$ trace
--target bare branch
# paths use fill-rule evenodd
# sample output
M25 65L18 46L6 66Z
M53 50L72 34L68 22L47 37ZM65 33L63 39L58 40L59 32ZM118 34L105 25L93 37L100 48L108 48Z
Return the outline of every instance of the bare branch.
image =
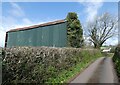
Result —
M95 45L103 46L101 45L108 39L114 36L115 32L114 33L115 27L116 23L117 25L118 20L115 20L115 18L111 17L110 14L106 13L104 14L100 17L96 19L94 23L89 23L89 27L88 25L89 30L87 31L89 31L89 35L91 38L91 40L89 41L93 42L94 46Z

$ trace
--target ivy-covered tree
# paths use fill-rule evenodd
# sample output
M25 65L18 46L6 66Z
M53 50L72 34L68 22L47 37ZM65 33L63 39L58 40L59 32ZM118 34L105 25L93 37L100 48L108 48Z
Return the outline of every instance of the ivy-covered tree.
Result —
M83 46L83 40L84 42L83 37L83 30L80 22L76 13L74 12L69 12L66 18L67 22L67 32L68 46L69 46L78 48Z

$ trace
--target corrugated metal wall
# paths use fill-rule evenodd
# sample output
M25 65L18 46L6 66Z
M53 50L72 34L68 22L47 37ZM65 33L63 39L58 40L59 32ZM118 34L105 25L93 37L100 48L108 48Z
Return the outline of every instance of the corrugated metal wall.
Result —
M61 47L65 47L67 44L67 31L66 24L67 26L66 22L64 23L62 23L54 25L41 27L33 29L26 30L14 32L8 32L7 47L18 46L50 46Z

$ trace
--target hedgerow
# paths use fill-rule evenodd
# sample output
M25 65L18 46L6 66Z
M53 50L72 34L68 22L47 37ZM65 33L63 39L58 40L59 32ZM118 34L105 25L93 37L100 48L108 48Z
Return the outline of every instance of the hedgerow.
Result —
M64 48L46 47L14 47L10 48L5 48L3 51L2 69L3 71L3 84L10 83L43 83L51 81L59 77L60 77L61 73L66 71L66 72L70 70L72 66L73 67L77 65L77 64L81 64L81 66L88 63L94 59L101 57L100 51L95 49L93 50L92 48L91 50L76 48ZM70 75L69 74L65 76L65 77ZM60 80L56 81L59 83Z
M116 69L116 70L118 74L119 80L120 78L120 45L118 45L115 50L115 55L114 53L113 59Z

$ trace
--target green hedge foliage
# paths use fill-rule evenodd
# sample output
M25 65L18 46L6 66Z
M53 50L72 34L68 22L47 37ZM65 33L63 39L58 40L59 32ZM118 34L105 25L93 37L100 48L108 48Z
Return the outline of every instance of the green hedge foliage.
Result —
M58 76L62 71L67 70L72 67L79 63L83 63L81 62L87 63L91 61L91 60L96 58L101 57L101 55L100 51L91 49L87 50L88 49L72 48L63 48L45 47L15 47L11 48L7 48L3 50L2 71L3 69L3 84L10 83L44 83L51 79L58 77Z
M115 64L118 75L119 79L120 77L120 45L118 45L115 50L115 53L113 57L113 60Z

